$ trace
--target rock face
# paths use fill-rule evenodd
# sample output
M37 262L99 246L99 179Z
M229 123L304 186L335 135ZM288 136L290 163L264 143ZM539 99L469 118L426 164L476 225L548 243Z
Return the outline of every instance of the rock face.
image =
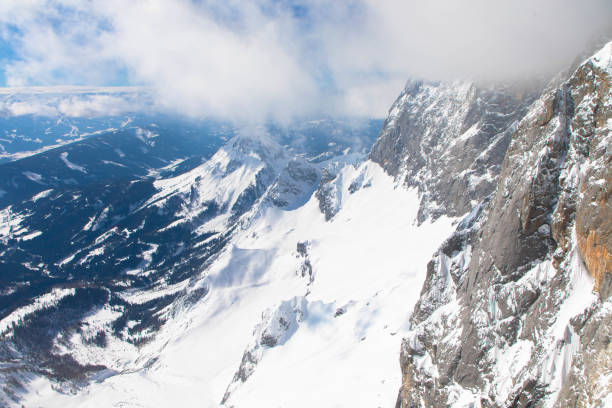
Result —
M464 214L494 190L501 165L513 131L539 92L503 86L485 86L470 82L438 83L418 81L410 81L393 105L379 137L372 149L370 158L381 165L387 172L410 187L417 187L422 197L418 218L420 223L430 217L434 219L443 214L458 216Z
M316 186L320 176L319 169L315 166L302 159L295 158L288 162L286 167L280 174L278 178L272 186L268 195L268 200L275 206L286 209L294 209L304 204L308 199L312 193L313 186Z
M611 262L612 211L610 206L612 145L612 96L610 89L612 70L612 46L611 42L585 62L561 85L548 90L536 101L512 132L512 138L504 158L495 192L484 206L476 208L459 224L455 233L442 245L429 264L426 281L412 317L410 334L404 339L400 358L403 380L396 407L447 406L523 407L529 406L605 406L611 402L612 331ZM419 172L426 167L424 160L417 171L402 163L383 162L389 169L405 169L419 183ZM457 214L462 211L461 200L447 201Z

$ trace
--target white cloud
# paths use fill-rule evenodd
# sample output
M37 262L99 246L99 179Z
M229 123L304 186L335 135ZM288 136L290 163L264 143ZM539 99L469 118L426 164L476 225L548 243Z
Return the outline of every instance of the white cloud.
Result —
M317 0L197 0L3 0L0 4L0 35L15 45L19 59L11 59L4 68L8 85L107 84L126 78L132 83L148 86L155 92L157 103L167 109L195 116L214 115L243 119L260 119L313 113L383 115L407 78L448 79L462 77L491 79L515 79L540 75L547 76L565 67L584 47L589 38L612 21L612 4L607 0L475 0L455 1L347 0L342 2ZM307 12L295 12L291 5L301 6Z
M219 24L190 3L180 1L176 3L143 1L132 2L120 8L125 2L116 0L105 3L108 14L115 25L115 34L123 40L114 49L138 79L152 85L158 91L161 103L191 114L205 114L210 111L223 116L260 117L272 109L284 114L291 113L292 107L311 101L316 96L312 93L316 86L311 77L298 63L298 59L283 44L283 21L266 18L254 10L249 13L250 25L245 32L235 32ZM136 14L146 24L134 24L133 18Z
M35 87L31 88L4 88L0 94L0 117L6 117L26 115L35 115L53 117L63 116L68 117L96 117L110 115L119 115L147 110L156 111L161 108L155 104L151 94L143 89L133 88L90 88L68 87Z

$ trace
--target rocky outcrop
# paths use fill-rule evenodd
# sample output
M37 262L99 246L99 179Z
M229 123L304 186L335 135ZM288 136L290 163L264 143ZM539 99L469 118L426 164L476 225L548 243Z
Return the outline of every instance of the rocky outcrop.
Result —
M381 165L387 172L410 187L418 188L422 198L418 218L419 222L442 215L458 216L467 213L479 202L493 191L512 133L529 106L539 94L539 87L486 85L469 82L442 83L438 82L409 81L404 90L391 108L380 135L371 151L370 158Z
M283 169L271 188L266 199L270 201L274 206L288 210L297 208L304 204L310 197L317 185L320 176L318 167L309 163L303 159L294 158L288 162L287 166Z
M595 279L595 288L600 294L603 300L608 298L612 292L612 259L607 247L602 242L602 240L595 230L587 230L586 236L578 233L578 247L588 269ZM578 231L585 227L577 221L576 227Z
M584 63L561 85L548 90L536 101L513 131L495 191L483 212L470 214L434 256L428 267L427 278L411 319L411 331L402 344L401 359L403 384L398 397L397 407L440 406L492 406L496 407L549 406L605 406L612 392L609 376L612 359L612 302L610 298L610 239L612 216L610 209L612 138L610 130L612 121L610 82L612 75L612 42Z
M253 339L245 351L242 358L240 365L227 389L221 402L221 405L227 404L233 392L252 375L266 350L283 344L297 331L299 324L306 318L308 303L304 297L296 297L289 300L281 302L276 308L267 310L263 312L261 322L257 324L253 332Z
M342 195L342 180L341 173L344 163L332 162L323 168L319 185L315 193L315 196L318 201L321 213L324 214L326 221L330 221L339 211L341 207Z

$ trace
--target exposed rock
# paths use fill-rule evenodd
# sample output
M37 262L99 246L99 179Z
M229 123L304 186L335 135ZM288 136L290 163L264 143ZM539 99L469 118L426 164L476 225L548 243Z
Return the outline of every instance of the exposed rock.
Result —
M402 344L401 360L403 384L398 397L398 407L470 405L498 407L545 406L604 406L612 390L608 377L611 359L612 304L610 300L610 240L612 217L609 204L612 139L610 132L612 96L610 90L612 43L608 43L603 50L585 62L560 86L550 89L537 100L515 129L504 160L495 193L481 215L459 225L455 234L445 242L428 266L427 278L411 319L411 331ZM599 298L591 292L599 290Z
M332 162L325 167L322 172L319 186L314 196L318 199L320 211L325 215L325 220L329 221L337 214L341 207L342 197L342 169L346 163L336 162ZM363 186L364 181L361 177L351 183L349 193L353 193Z
M280 174L278 178L272 186L268 194L268 199L276 206L288 210L297 208L304 204L310 197L317 185L320 177L318 168L302 159L292 159L287 165Z
M303 321L307 313L307 300L303 297L297 297L283 302L277 308L266 310L262 315L262 320L255 328L253 332L253 339L245 351L242 358L240 365L226 391L221 403L223 405L229 400L233 391L242 383L246 382L255 370L264 353L265 349L275 347L283 344L294 334L297 329L299 324Z
M309 254L309 244L308 240L303 242L298 242L296 246L297 256L302 259L300 267L299 272L303 278L307 276L310 284L314 281L313 269L310 261Z
M479 202L494 190L502 161L515 126L539 93L539 89L502 86L490 86L467 82L441 83L436 82L410 81L392 107L378 139L372 149L370 158L381 165L387 172L410 187L417 187L422 197L418 218L419 222L442 215L459 216L468 212Z

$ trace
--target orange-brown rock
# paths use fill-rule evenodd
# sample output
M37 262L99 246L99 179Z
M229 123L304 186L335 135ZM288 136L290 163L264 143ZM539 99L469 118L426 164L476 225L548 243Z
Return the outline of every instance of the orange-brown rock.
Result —
M575 101L581 101L577 108L577 113L570 124L575 138L575 146L583 146L579 149L588 160L581 165L583 173L575 220L577 242L580 254L595 282L595 289L604 301L612 292L612 202L612 160L611 147L612 136L609 124L612 119L612 100L610 96L610 76L597 67L586 65L577 71L573 83Z
M609 250L604 245L600 244L598 234L592 230L586 235L577 234L578 245L582 259L583 259L588 270L595 282L594 289L599 292L601 297L605 300L610 294L610 286L608 282L612 277L612 257Z
M410 374L404 369L401 370L403 371L402 378L402 382L398 396L396 404L396 408L406 408L408 402L410 398Z

